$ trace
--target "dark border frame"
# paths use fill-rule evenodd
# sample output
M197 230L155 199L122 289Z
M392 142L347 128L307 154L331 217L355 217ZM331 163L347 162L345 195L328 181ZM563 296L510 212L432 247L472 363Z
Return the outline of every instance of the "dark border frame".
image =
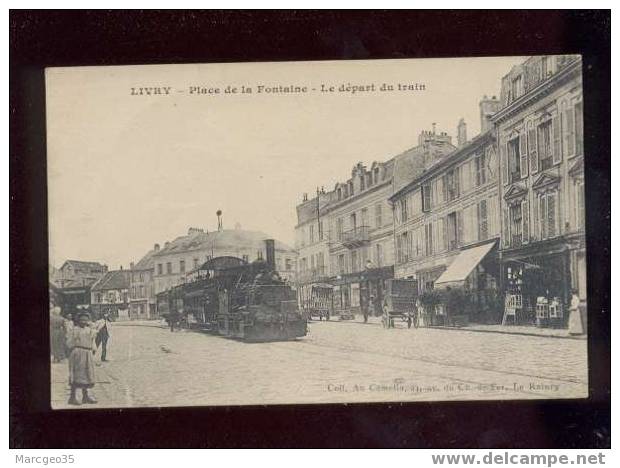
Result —
M611 15L605 11L261 11L10 11L10 448L56 447L260 447L603 448L610 447L610 142L610 57ZM47 212L44 66L209 62L401 58L578 53L583 55L586 164L590 395L586 400L381 404L109 410L78 412L49 410L49 363L47 311Z

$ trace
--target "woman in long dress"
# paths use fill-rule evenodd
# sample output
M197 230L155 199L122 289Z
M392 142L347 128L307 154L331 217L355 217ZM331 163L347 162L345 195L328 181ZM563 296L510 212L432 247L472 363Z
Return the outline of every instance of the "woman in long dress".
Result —
M82 403L93 404L98 402L88 394L88 389L92 388L95 384L95 370L94 355L96 351L95 338L98 332L97 328L91 327L89 321L91 316L86 312L82 312L78 315L76 325L69 330L67 334L67 346L70 351L68 363L69 363L69 382L71 389L71 393L68 403L72 405L79 405ZM77 401L76 394L79 388L82 392L82 401Z
M65 339L65 322L63 318L60 314L60 308L56 306L51 308L50 321L50 340L52 357L54 363L60 362L66 358Z

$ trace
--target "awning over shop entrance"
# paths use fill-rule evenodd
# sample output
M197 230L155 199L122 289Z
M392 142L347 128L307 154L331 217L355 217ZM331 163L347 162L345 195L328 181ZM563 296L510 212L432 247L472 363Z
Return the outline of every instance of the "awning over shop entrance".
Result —
M450 265L434 283L436 288L461 285L471 273L491 250L495 245L495 241L467 249L460 252Z

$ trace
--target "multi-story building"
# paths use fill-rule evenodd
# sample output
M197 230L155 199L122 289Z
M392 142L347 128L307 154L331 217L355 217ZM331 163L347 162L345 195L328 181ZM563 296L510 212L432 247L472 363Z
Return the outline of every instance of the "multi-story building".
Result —
M409 183L390 197L394 212L395 277L400 278L417 278L420 292L440 287L458 287L468 291L475 306L468 313L468 319L483 321L494 320L490 315L497 315L489 307L497 301L491 301L490 293L496 292L499 274L496 246L500 231L499 212L498 176L499 168L494 132L489 116L499 108L499 100L485 97L480 103L481 125L482 133L468 142L465 123L462 118L458 126L458 148L435 161ZM444 313L445 309L439 307L437 312Z
M580 299L586 300L586 288L583 119L582 88L582 64L579 56L561 55L557 56L535 56L516 66L502 79L501 99L502 107L493 117L496 128L501 157L500 193L502 229L501 259L503 288L511 295L519 298L520 317L516 317L517 321L526 322L535 320L535 304L542 299L562 304L564 308L570 299L571 288L577 289ZM559 323L566 324L557 310L554 317Z
M394 242L392 213L388 198L429 165L454 149L449 136L445 133L438 133L434 131L423 131L418 137L418 145L384 162L373 162L369 168L360 162L353 167L350 179L337 183L331 192L319 191L316 198L309 200L304 195L304 201L297 208L296 244L299 254L299 275L302 285L318 281L327 281L334 286L334 309L350 313L357 313L367 305L371 296L381 302L385 280L394 276Z
M154 282L154 268L153 255L159 251L159 245L155 244L154 248L150 251L136 264L131 263L129 276L130 280L129 294L130 312L131 317L146 319L150 319L157 318L155 287Z
M205 232L201 229L189 228L187 236L182 236L170 242L166 242L162 248L156 250L152 255L154 287L154 295L169 289L184 282L187 274L201 266L204 262L219 256L234 256L249 262L259 259L266 259L265 240L271 238L263 232L238 229L227 230L223 229L211 232ZM276 269L281 277L291 283L295 285L296 259L297 255L295 250L282 242L275 240L275 259Z
M108 272L108 267L97 262L82 261L74 260L67 260L55 274L55 281L58 287L63 288L92 286L98 280L104 276Z
M121 269L108 272L91 287L91 306L92 318L96 319L101 317L105 313L109 313L115 320L126 320L131 318L129 307L129 295L130 271Z

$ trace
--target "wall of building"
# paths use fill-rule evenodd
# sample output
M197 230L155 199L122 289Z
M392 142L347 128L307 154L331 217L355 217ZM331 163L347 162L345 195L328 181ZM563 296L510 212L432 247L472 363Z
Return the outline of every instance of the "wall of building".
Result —
M499 217L498 160L492 137L487 137L487 142L448 156L446 162L433 171L432 175L421 178L418 183L394 198L395 250L396 259L395 278L416 277L422 280L421 287L427 287L447 268L462 248L490 239L499 237L500 229ZM430 207L424 206L422 191L429 190ZM455 163L446 163L453 159Z

